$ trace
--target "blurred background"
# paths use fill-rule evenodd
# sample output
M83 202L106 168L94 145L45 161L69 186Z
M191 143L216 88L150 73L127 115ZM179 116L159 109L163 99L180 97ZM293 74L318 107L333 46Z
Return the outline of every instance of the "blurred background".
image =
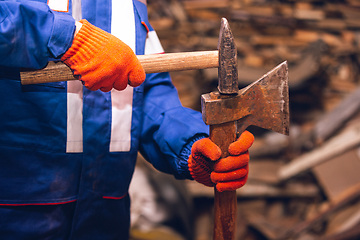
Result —
M360 239L360 68L360 0L336 1L308 0L300 1L284 0L148 0L149 19L167 53L176 52L216 50L221 17L227 18L234 36L238 52L239 86L244 87L255 81L274 67L286 60L289 67L290 137L253 127L248 128L255 136L255 143L250 149L251 158L248 184L237 191L238 198L236 239L252 240L263 239ZM184 239L203 240L212 239L213 229L213 190L191 181L177 181L173 177L157 172L140 157L131 187L132 203L132 239ZM200 111L200 95L217 89L217 69L204 69L170 73L184 106Z

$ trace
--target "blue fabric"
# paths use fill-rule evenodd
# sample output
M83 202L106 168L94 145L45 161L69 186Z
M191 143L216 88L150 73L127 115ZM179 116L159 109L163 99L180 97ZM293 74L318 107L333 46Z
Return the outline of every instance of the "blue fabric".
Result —
M203 123L201 114L192 110L182 106L176 89L170 81L170 77L168 73L160 73L156 74L149 74L147 80L144 84L144 111L143 130L140 143L140 151L146 159L152 163L155 167L161 171L173 174L177 178L181 179L185 177L179 173L180 160L179 156L182 149L192 137L199 133L208 134L208 127Z
M40 68L46 65L49 58L59 58L71 44L74 32L74 21L69 13L59 13L51 11L46 4L46 0L38 1L0 1L0 101L2 105L0 111L0 214L12 219L24 219L32 216L37 222L22 228L23 221L8 221L9 225L0 235L20 227L24 232L32 230L42 236L45 228L48 234L65 231L60 239L127 239L130 220L128 189L134 169L138 151L159 170L171 174L180 179L187 178L191 179L187 166L187 158L193 142L208 135L208 128L203 122L200 113L183 107L168 73L148 74L145 83L134 89L131 134L131 150L127 152L109 152L111 121L111 94L83 89L83 153L66 153L67 123L67 86L65 82L22 86L20 82L19 68ZM111 28L111 0L82 0L82 16L91 23L109 32ZM146 5L134 0L136 35L136 55L144 54L147 30L142 21L152 30L147 18ZM48 226L42 229L42 215L50 214L53 220L57 219L52 228ZM35 205L60 204L53 208ZM60 214L63 206L66 217Z
M8 240L46 240L44 239L59 240L70 239L73 215L76 203L69 203L69 204L38 206L12 206L0 207L0 233L1 239ZM90 240L95 238L86 238Z
M49 57L58 57L62 54L70 47L75 29L74 20L69 14L62 13L58 13L51 11L46 3L29 1L6 1L2 0L0 3L0 52L1 56L7 56L0 58L0 65L4 66L30 68L38 69L46 66Z

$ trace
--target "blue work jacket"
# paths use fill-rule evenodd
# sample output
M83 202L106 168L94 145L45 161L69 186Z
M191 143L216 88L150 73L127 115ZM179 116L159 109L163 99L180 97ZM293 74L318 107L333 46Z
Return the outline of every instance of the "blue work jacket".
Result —
M100 91L90 91L80 84L75 86L68 82L61 82L30 85L22 85L20 81L20 71L26 69L39 69L45 67L48 61L58 60L72 44L75 27L72 1L68 1L65 5L58 4L51 5L49 0L0 1L0 196L0 208L35 207L73 204L74 208L69 236L73 239L126 239L128 235L130 212L128 190L135 165L138 151L158 170L174 175L178 179L191 179L187 166L187 159L193 142L208 135L208 128L203 122L200 113L182 106L168 73L148 74L145 81L141 86L134 88L129 87L122 93L114 91L105 93ZM120 37L129 38L134 50L137 55L148 53L160 53L161 47L156 40L156 35L148 21L146 5L139 1L81 0L81 17L108 32L117 32ZM114 15L114 6L125 1L131 12L128 23L121 18L123 14ZM24 227L9 219L8 224L20 228ZM51 231L51 226L38 225L39 229ZM147 45L153 46L153 50L147 49ZM115 26L125 26L119 30ZM61 217L56 224L61 225ZM131 31L126 33L127 27Z

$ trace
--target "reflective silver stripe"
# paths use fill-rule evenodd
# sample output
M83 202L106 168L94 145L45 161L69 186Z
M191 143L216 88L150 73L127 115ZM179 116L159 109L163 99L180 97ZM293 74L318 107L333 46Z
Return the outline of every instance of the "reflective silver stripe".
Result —
M74 153L83 152L83 112L82 114L83 106L83 84L79 81L68 81L67 84L67 132L66 153ZM76 21L80 21L82 17L81 6L81 0L72 0L72 15Z
M52 11L64 12L68 12L69 10L69 0L48 0L47 3L50 9L54 10Z
M67 134L66 153L72 153L83 152L83 129L82 125L83 119L83 112L82 114L83 106L83 84L79 81L68 81L67 84Z
M111 90L112 106L112 114L111 135L109 151L112 152L119 152L130 151L131 143L131 131L132 111L133 87L128 86L124 91ZM136 36L135 35L135 24L133 4L132 0L123 0L121 1L112 1L112 14L111 33L118 38L131 47L135 53Z
M150 31L146 40L145 50L145 54L149 54L164 53L164 50L157 35L155 31Z
M80 21L82 18L81 1L82 0L72 0L72 15L76 21Z

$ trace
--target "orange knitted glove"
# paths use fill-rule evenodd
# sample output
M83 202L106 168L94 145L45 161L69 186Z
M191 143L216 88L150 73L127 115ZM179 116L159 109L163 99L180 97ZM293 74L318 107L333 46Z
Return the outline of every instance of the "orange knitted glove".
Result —
M254 136L249 132L245 130L238 139L238 140L230 144L228 151L230 156L218 160L221 155L221 149L208 138L201 139L195 142L192 147L191 154L188 160L188 165L191 176L198 182L210 187L215 186L219 192L235 190L242 187L246 183L248 176L248 170L249 154L248 150L251 146L254 140Z
M73 74L90 90L94 91L99 89L105 92L109 91L113 88L120 90L124 90L128 84L134 87L139 86L145 79L145 73L140 63L132 49L116 37L94 26L85 20L81 20L82 26L79 31L75 36L72 45L63 56L61 60L73 70Z

